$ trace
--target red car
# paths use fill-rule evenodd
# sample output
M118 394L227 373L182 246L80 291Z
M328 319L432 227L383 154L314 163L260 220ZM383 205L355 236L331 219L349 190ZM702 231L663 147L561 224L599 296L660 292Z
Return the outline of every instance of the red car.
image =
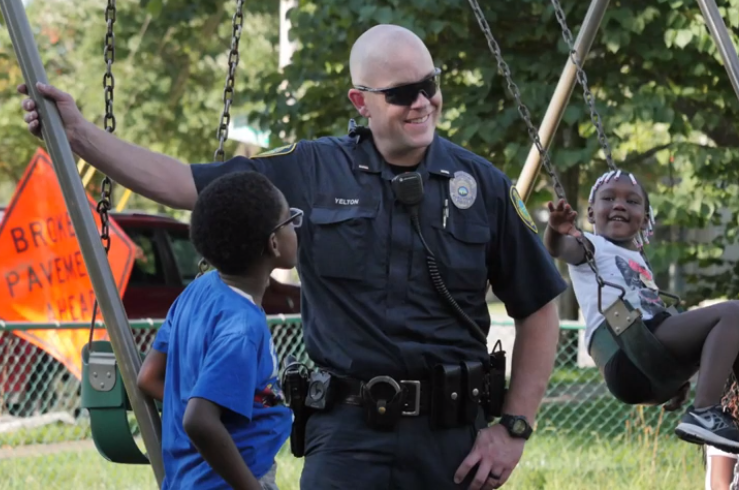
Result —
M199 257L189 238L187 224L166 216L137 213L111 213L111 216L140 248L122 301L129 319L163 319L177 296L198 274ZM4 396L4 404L10 415L23 416L50 411L74 409L78 404L78 391L79 383L64 366L44 351L8 332L0 334L0 353L12 353L11 360L0 374L0 389ZM268 315L279 314L295 314L300 312L300 286L284 284L272 279L263 299L263 308ZM135 329L134 336L143 353L154 338L152 331Z

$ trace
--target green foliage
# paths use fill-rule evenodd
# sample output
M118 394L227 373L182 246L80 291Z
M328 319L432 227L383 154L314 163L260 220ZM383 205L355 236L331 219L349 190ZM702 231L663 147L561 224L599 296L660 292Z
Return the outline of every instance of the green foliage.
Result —
M656 271L665 271L671 263L699 265L718 264L725 246L734 242L735 234L731 225L719 238L702 244L677 231L716 224L722 212L729 223L736 224L739 196L733 183L738 175L736 123L739 105L717 51L703 22L697 3L676 1L639 2L630 0L610 4L586 64L587 80L594 95L616 163L635 172L650 190L660 224L668 229L666 240L649 246L648 253ZM349 117L359 117L345 96L350 84L348 60L352 42L366 29L381 22L406 26L424 39L438 66L443 68L444 119L439 133L487 158L514 179L520 171L532 144L506 85L467 2L460 0L409 1L381 0L369 4L356 0L299 1L290 14L293 36L301 44L286 72L264 76L261 90L252 94L255 100L265 101L267 110L259 114L261 123L290 139L345 133ZM505 0L480 3L536 125L541 121L567 58L567 50L549 0ZM582 91L577 85L550 152L558 168L580 167L580 199L585 198L594 179L606 169L604 152L599 146ZM707 278L687 273L685 277L699 288L689 299L690 304L709 296L738 297L739 285L729 274ZM590 2L564 1L568 23L575 37ZM541 182L529 203L535 209L551 198L551 186ZM739 0L730 0L722 11L731 26L739 25ZM708 279L710 288L699 286Z
M736 265L730 261L728 270L711 267L724 264L726 248L735 242L739 206L737 153L739 104L697 4L678 0L611 2L586 64L587 76L617 165L637 173L650 192L661 229L659 238L647 250L656 271L666 271L671 263L683 266L683 278L695 288L688 302L716 296L739 297ZM444 116L439 133L485 157L515 179L531 147L525 126L467 2L460 0L378 0L370 3L357 0L299 0L289 15L293 26L290 36L299 42L291 65L282 71L277 67L278 3L247 0L233 115L248 113L250 120L286 140L345 133L349 117L358 117L346 96L350 83L348 60L352 42L366 29L378 23L396 23L410 28L425 40L443 74ZM234 2L167 0L119 0L116 27L116 92L117 136L190 162L210 160L217 145L216 133L228 58ZM75 95L85 115L100 124L104 105L101 80L103 71L104 2L57 0L51 9L48 2L32 2L28 12L50 81ZM567 50L549 0L502 0L480 4L507 61L520 92L537 126L544 114L567 58ZM593 180L605 170L605 155L598 142L580 86L576 86L550 151L560 173L571 167L580 171L565 174L579 179L580 211ZM0 30L0 98L11 103L0 105L0 176L16 181L37 144L25 131L14 85L22 81L6 30ZM563 1L570 29L576 36L589 2ZM551 183L541 179L528 205L535 210L551 198ZM739 26L739 0L728 0L720 11L733 31ZM694 230L714 226L718 233L698 233Z
M223 91L227 72L235 2L221 2L169 0L117 0L117 19L114 25L116 52L112 70L115 77L114 110L117 123L115 134L124 139L188 162L210 161L218 144L216 133L223 107ZM104 13L105 3L95 0L56 1L53 9L48 2L34 1L27 10L49 82L71 93L85 116L101 126L105 108L102 79L105 68L103 49L106 26ZM14 89L23 80L7 31L0 28L0 100L9 102L0 106L0 179L16 182L39 143L25 130L20 107L21 96ZM266 2L246 1L244 11L244 28L239 47L241 55L236 75L235 94L255 91L259 85L259 74L277 69L277 7ZM261 107L260 102L246 103L236 95L231 116ZM226 151L231 154L237 148L235 142L228 142ZM9 193L0 194L0 202L8 200Z

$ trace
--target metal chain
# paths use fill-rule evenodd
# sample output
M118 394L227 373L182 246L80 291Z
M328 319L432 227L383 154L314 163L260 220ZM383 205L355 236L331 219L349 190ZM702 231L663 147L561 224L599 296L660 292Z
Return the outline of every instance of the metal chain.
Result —
M496 59L498 68L503 74L506 80L508 88L516 101L519 113L526 124L529 135L540 154L544 168L551 178L556 196L560 199L567 201L564 189L555 172L548 152L542 145L538 134L538 130L532 122L529 110L526 105L522 102L518 88L512 78L510 70L502 55L500 47L493 35L481 9L476 0L469 0L478 22L486 37L489 47ZM586 261L595 274L600 288L604 286L605 282L600 275L593 255L582 239L582 231L578 225L574 223L575 228L581 236L576 239L583 249Z
M737 461L734 466L733 473L732 481L730 486L730 490L739 490L739 459L737 459Z
M583 89L583 96L589 108L591 120L596 129L599 143L604 152L608 168L612 171L620 171L613 161L609 143L602 125L602 120L595 106L595 98L589 88L587 80L587 76L583 68L574 45L573 36L566 22L566 16L559 0L551 0L557 20L561 28L563 37L570 51L570 56L576 67L576 77L578 81ZM647 256L642 247L640 254L649 268L652 268Z
M108 0L105 12L105 17L107 28L104 40L104 60L107 67L103 77L103 82L105 106L104 127L106 131L112 134L116 128L116 121L113 109L115 79L111 69L115 59L115 37L113 29L117 13L115 0ZM106 174L102 180L101 191L101 197L96 209L101 219L101 230L100 235L106 255L108 254L110 247L109 222L109 213L111 206L112 181ZM92 351L92 343L98 307L98 302L96 297L93 307L89 336L90 351Z
M236 11L233 16L232 21L232 35L231 48L229 54L228 67L228 71L224 87L223 97L224 107L220 120L216 135L219 140L219 146L214 155L214 161L223 161L225 156L223 148L228 136L228 127L231 119L230 110L233 100L235 74L239 59L239 44L243 26L243 10L244 0L237 0L236 5Z
M604 130L602 124L601 118L595 106L595 99L588 86L587 77L574 45L573 35L568 27L566 20L566 16L559 0L551 0L557 20L561 28L563 37L570 51L570 56L576 67L576 77L578 81L583 89L584 98L588 105L590 113L591 120L595 127L597 132L599 142L605 154L606 161L610 170L617 171L619 170L613 162L611 150Z

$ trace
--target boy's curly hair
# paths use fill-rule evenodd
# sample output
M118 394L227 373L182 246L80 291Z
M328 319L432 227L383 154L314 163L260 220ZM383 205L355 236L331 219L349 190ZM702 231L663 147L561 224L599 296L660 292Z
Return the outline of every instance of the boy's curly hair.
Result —
M248 272L260 259L273 229L279 222L284 200L279 190L264 176L255 172L235 172L219 177L206 186L200 193L191 215L190 238L195 248L209 264L225 274L234 275L242 275Z

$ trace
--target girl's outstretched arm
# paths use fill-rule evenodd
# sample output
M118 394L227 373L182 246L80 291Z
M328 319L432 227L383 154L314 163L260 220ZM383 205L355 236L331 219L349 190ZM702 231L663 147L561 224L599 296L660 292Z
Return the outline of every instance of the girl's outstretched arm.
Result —
M550 214L548 225L545 231L544 239L544 243L551 256L555 258L559 258L572 265L578 265L585 262L585 251L576 238L581 236L575 225L575 221L577 214L564 200L560 200L555 207L550 201L548 204ZM584 243L592 252L592 245L587 238L581 237Z

